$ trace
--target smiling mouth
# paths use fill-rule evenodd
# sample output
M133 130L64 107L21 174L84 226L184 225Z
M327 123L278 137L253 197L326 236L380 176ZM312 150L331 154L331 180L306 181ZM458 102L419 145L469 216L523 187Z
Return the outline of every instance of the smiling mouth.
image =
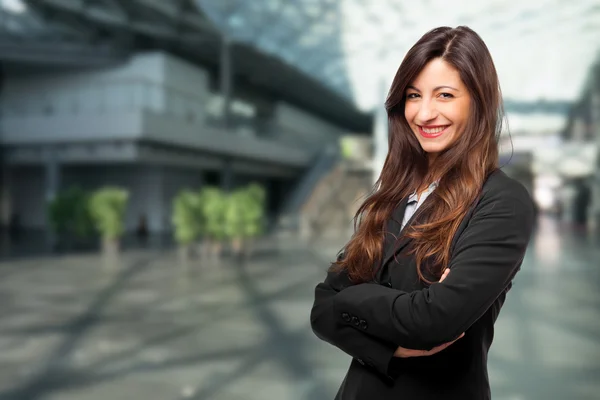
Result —
M418 126L419 132L423 137L428 138L435 138L441 136L447 129L450 125L443 125L445 126L428 127Z

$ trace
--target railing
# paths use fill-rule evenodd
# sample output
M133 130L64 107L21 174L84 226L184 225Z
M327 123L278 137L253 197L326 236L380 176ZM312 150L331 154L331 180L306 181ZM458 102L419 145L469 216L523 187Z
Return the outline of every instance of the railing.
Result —
M304 173L294 190L286 200L282 209L280 221L280 227L285 229L297 231L300 227L300 213L303 206L310 197L318 183L328 174L339 159L339 148L334 144L330 144L317 154L314 161L311 165Z
M0 108L3 118L55 117L60 118L95 116L120 114L150 111L155 115L169 116L168 120L177 119L193 126L193 129L207 133L212 129L216 132L223 132L221 117L209 111L207 106L213 93L197 94L164 85L145 78L113 79L105 82L97 81L84 85L74 80L61 86L57 81L51 88L40 83L39 89L33 84L22 92L12 91L4 94L0 101ZM269 121L262 121L233 114L230 119L228 133L234 136L255 138L261 142L283 145L282 149L288 148L310 153L316 152L324 144L307 141L300 132L291 132Z
M38 91L5 94L0 101L3 116L37 116L97 114L149 110L170 114L193 120L202 120L205 110L205 97L154 82L150 79L138 78L130 79L115 79L104 82L99 81L76 87L57 86L54 90L40 87Z
M199 123L211 128L221 128L223 124L220 115L212 115L207 106L212 94L200 95L161 84L145 78L133 78L131 79L114 79L107 81L98 81L76 87L59 86L59 84L52 88L40 87L30 91L6 93L0 98L0 109L3 117L16 117L55 116L60 117L109 114L142 111L147 110L171 116L192 123ZM286 129L271 123L233 114L228 124L231 133L241 136L257 137L306 149L317 148L318 144L308 142L301 133L286 134Z

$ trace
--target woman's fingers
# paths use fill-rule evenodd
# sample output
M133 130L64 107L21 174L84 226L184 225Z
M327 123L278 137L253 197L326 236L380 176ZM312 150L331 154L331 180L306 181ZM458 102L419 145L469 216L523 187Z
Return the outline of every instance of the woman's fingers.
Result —
M446 268L443 273L439 281L441 283L448 275L450 271L450 269L448 268Z
M445 343L434 348L426 352L427 353L422 355L427 355L427 356L435 354L445 349L461 338L464 337L465 333L463 332L458 338L452 341Z
M433 355L445 349L461 338L464 337L465 333L462 333L458 338L454 340L435 347L429 350L421 350L409 349L401 347L398 347L394 355L396 357L404 358L428 356Z

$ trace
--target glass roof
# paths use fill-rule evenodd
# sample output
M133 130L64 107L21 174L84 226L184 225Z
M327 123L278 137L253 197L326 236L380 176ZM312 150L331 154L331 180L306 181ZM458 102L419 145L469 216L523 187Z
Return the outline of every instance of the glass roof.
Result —
M445 0L389 0L385 1L353 0L196 0L212 21L235 39L255 46L267 52L278 56L354 100L360 108L368 110L381 103L381 82L388 84L407 50L423 33L436 26L468 25L479 33L486 42L495 60L505 98L522 102L549 101L571 101L579 97L591 64L597 59L600 46L600 0L579 0L575 1L553 0L457 0L450 4Z
M31 9L24 0L0 0L0 33L4 36L13 38L32 39L46 41L60 40L68 38L70 40L83 41L87 30L81 26L77 26L77 21L70 21L70 24L66 24L62 21L56 20L51 21L43 18Z
M0 0L0 7L4 10L9 13L15 14L19 14L25 12L27 9L27 7L23 0Z

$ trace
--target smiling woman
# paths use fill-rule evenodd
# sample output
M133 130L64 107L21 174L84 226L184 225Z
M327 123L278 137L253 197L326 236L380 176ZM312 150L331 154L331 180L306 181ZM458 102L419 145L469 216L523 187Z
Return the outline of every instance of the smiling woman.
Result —
M530 195L523 186L498 169L498 139L502 125L502 99L497 75L490 53L480 36L467 27L441 27L428 32L409 51L400 66L391 87L386 103L390 128L388 153L374 193L367 198L356 214L356 231L328 272L326 279L316 286L311 322L315 334L353 357L353 361L336 397L340 400L394 399L415 400L491 399L487 370L487 356L494 334L494 325L516 273L520 268L533 229L534 209Z
M424 151L431 155L439 153L452 145L457 135L463 132L469 117L471 97L468 90L463 83L458 72L452 65L440 58L436 58L427 64L413 82L407 87L405 109L405 117Z

